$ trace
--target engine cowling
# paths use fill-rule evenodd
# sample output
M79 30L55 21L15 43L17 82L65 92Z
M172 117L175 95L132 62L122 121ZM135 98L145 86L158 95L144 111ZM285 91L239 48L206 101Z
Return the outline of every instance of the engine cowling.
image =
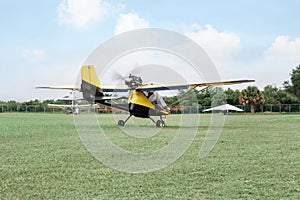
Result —
M130 74L129 76L125 78L125 84L131 89L135 89L143 83L141 77L133 75Z

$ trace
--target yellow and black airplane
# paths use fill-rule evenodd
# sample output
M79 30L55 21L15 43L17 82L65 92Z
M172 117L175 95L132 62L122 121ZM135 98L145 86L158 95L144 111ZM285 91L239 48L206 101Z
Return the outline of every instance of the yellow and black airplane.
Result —
M165 126L165 122L163 121L162 117L170 114L170 111L167 105L163 99L158 93L157 91L169 90L190 89L190 90L199 87L223 85L239 84L249 82L254 82L254 80L239 80L215 82L195 82L191 83L167 85L143 84L141 77L133 75L130 75L124 79L125 86L109 86L101 85L93 65L90 65L81 67L81 87L65 86L43 87L38 87L36 88L53 89L66 89L77 90L83 93L83 98L92 104L100 104L124 110L129 112L129 117L125 120L118 120L118 126L124 126L129 119L133 116L143 118L148 118L155 123L157 127L161 127ZM121 97L105 96L104 92L126 92L130 91L127 104L116 104L112 103L112 100L121 99L126 97ZM153 120L152 116L158 116L161 118L156 121Z

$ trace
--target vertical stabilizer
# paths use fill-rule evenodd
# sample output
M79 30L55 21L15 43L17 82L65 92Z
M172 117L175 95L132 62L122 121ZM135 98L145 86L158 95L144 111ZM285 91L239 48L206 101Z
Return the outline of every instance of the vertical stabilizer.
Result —
M81 71L81 75L82 81L81 86L81 90L83 94L84 99L91 103L95 103L97 101L97 97L103 97L103 92L101 91L101 87L100 82L96 73L94 66L90 65L86 66L82 66Z
M90 65L86 66L82 66L81 71L81 73L82 81L86 81L85 82L97 87L97 88L101 88L101 86L97 75L95 70L94 66Z

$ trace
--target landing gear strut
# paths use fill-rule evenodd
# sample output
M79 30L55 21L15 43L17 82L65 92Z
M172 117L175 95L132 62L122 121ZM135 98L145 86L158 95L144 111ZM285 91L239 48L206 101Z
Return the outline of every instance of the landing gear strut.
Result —
M152 118L149 116L149 118L156 126L157 127L163 127L165 126L165 122L163 120L161 115L160 118L160 119L156 121ZM132 115L129 115L127 119L125 121L123 120L119 120L118 122L118 126L122 126L121 127L125 126L126 122L130 119Z

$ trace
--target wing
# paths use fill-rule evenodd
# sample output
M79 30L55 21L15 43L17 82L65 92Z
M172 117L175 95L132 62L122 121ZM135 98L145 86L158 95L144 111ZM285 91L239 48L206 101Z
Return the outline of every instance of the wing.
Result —
M34 88L37 89L55 89L68 90L72 90L81 91L81 88L79 86L71 85L60 85L58 86L39 86ZM126 92L131 89L127 88L129 87L123 86L117 86L105 85L101 85L101 88L98 89L100 89L104 92Z
M196 87L212 86L225 85L229 85L246 83L255 82L255 80L252 80L244 79L242 80L233 80L227 81L207 82L196 82L180 84L161 85L155 84L147 84L137 87L136 90L143 91L155 91L170 90L187 89L191 87L195 88ZM104 92L126 92L131 89L125 86L113 86L101 85L101 90Z
M59 108L63 109L72 108L72 105L67 105L53 104L48 104L46 105L50 108Z
M39 89L55 89L70 90L75 90L80 91L80 87L73 85L61 85L57 86L39 86L34 88Z
M88 104L76 105L72 105L56 104L48 104L46 105L50 108L59 108L63 109L70 108L78 108L76 107L81 108L92 108L96 107L95 108L99 106L96 104Z
M131 89L125 86L113 86L105 85L101 85L101 88L100 89L104 92L126 92L130 90Z
M243 80L235 80L227 81L209 82L196 82L181 84L162 85L153 84L143 85L138 87L137 90L144 91L155 91L168 90L187 89L191 87L195 88L197 87L212 86L225 85L229 85L245 83L255 82L255 80L251 80L245 79Z
M143 91L155 91L170 90L187 89L191 87L197 88L196 87L212 86L225 85L229 85L254 82L256 81L254 80L242 79L244 80L219 81L215 82L197 82L178 84L163 85L153 84L147 84L137 87L136 90ZM130 90L131 89L125 86L119 86L101 85L101 88L98 89L100 89L104 92L126 92ZM63 85L59 86L44 86L36 87L36 89L55 89L74 90L81 91L81 88L77 86L73 85Z

